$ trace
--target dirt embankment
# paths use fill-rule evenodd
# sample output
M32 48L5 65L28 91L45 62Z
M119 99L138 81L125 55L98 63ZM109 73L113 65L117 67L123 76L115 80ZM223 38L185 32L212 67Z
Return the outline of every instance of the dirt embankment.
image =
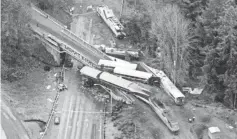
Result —
M47 121L48 115L51 108L51 103L46 99L53 99L55 97L56 91L54 90L55 86L54 81L54 74L57 72L59 64L55 61L53 57L46 49L39 40L35 40L35 44L32 44L31 55L25 55L23 54L18 57L17 64L14 65L2 60L1 74L3 75L1 79L2 83L1 84L2 95L2 99L6 101L16 112L19 116L20 120L24 121L25 120L34 119L36 120ZM39 137L39 131L41 131L43 126L42 124L38 124L35 122L30 122L24 123L27 128L29 134L32 139Z

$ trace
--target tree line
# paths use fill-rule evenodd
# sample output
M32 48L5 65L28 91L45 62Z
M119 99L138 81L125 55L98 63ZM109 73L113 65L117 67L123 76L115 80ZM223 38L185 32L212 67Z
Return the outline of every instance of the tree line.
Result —
M217 99L232 108L236 108L237 94L237 0L148 0L150 1L137 0L137 3L143 3L146 8L141 10L132 17L127 23L128 33L132 43L143 48L150 50L148 55L158 58L157 53L161 52L161 56L159 58L161 62L161 67L177 86L183 87L181 86L191 85L188 83L193 83L197 85L205 86L205 90L209 93L213 93Z

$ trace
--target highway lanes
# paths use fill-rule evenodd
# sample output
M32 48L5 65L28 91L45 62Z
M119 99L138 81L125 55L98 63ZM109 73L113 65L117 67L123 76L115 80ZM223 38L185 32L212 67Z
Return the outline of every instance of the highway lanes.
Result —
M103 117L104 115L102 111L103 109L103 104L95 101L93 99L87 92L81 88L81 84L79 84L80 80L78 76L74 76L78 74L72 71L66 71L65 78L65 82L68 87L68 90L61 92L61 94L59 100L59 104L57 109L55 113L55 116L59 116L60 118L60 124L58 125L54 125L53 121L53 119L51 124L49 133L46 138L47 139L47 138L52 139L50 138L63 139L103 139Z
M5 139L4 138L6 137L8 139L29 139L29 137L24 127L21 122L14 114L12 110L8 107L5 102L1 100L1 127L4 132L3 136L1 138Z
M62 116L61 117L61 122L59 126L59 133L57 139L91 139L89 138L98 139L102 139L102 126L103 122L102 117L103 114L98 111L96 113L95 105L90 104L89 106L87 98L78 96L77 97L73 96L66 96L63 108L61 112Z

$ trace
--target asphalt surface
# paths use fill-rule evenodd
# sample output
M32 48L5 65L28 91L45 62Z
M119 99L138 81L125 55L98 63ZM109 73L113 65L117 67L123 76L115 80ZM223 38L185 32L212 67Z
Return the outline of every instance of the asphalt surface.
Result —
M5 131L1 133L1 139L29 139L28 135L27 135L26 131L21 122L14 114L8 106L2 101L1 102L1 131Z
M67 71L65 75L65 83L68 87L68 90L63 91L60 96L58 106L56 110L55 117L57 116L60 117L60 125L55 125L53 119L50 128L48 132L49 133L45 139L49 138L49 139L53 138L62 139L103 139L103 121L104 123L103 116L104 116L103 109L104 104L95 102L91 95L90 95L81 88L82 84L79 84L80 80L76 72Z

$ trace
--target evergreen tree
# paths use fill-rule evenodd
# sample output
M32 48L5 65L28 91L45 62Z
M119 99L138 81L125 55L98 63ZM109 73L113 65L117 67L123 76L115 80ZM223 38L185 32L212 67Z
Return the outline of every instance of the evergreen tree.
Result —
M223 97L224 101L230 105L230 106L235 107L236 99L235 101L236 95L236 58L237 36L236 26L237 24L237 9L235 5L233 0L226 1L218 0L211 0L208 7L204 12L200 21L203 25L206 35L204 39L204 42L207 53L204 67L206 84L209 88L211 92L216 92L220 95L226 97Z
M183 0L179 2L179 5L184 13L185 17L193 21L196 21L196 18L202 14L203 10L205 10L207 6L209 0Z

